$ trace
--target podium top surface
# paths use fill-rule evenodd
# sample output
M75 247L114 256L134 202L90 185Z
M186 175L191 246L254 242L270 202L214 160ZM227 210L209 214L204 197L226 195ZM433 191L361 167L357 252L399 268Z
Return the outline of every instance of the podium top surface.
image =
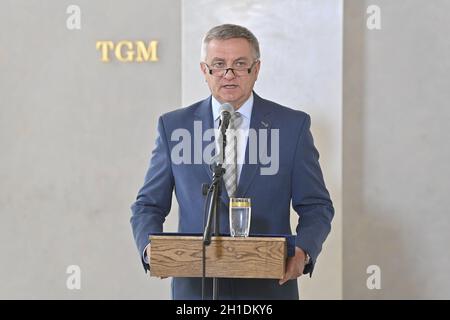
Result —
M284 242L286 239L283 237L240 237L218 236L212 236L212 239L219 240L225 239L228 241L243 241L241 240L249 241L270 242ZM198 236L176 235L169 235L165 234L167 235L151 235L152 240L153 239L158 239L165 238L168 236L172 236L180 240L188 240L195 239L202 240L203 238L202 236Z
M295 255L295 235L269 234L253 234L246 238L247 240L262 241L286 241L287 247L287 256L290 257ZM149 233L149 237L160 237L173 236L179 239L191 239L194 237L201 239L203 238L203 234L197 233L191 233L161 232ZM237 241L242 240L242 237L232 237L228 234L221 234L218 236L212 236L218 240L222 237L226 237L226 241Z

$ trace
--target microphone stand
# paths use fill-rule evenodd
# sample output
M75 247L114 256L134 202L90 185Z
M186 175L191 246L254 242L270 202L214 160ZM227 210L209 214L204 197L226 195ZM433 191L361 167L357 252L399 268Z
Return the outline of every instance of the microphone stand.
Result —
M205 300L205 288L206 266L206 246L211 245L211 234L218 237L220 233L220 219L219 215L220 209L220 205L221 187L225 170L222 166L225 152L226 142L226 126L220 126L223 139L222 159L221 163L214 163L213 168L213 177L212 182L207 192L206 200L208 199L208 195L212 192L208 208L208 216L206 225L204 231L202 245L203 254L202 259L202 300ZM218 300L218 289L219 287L218 278L213 277L213 300ZM211 228L212 220L214 220L214 227L212 233Z

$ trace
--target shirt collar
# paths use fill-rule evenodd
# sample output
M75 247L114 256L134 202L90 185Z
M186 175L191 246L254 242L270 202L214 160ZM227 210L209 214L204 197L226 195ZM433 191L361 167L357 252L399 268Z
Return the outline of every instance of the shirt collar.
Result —
M252 92L250 96L247 100L237 111L244 117L250 120L252 111L254 98ZM213 95L212 98L211 102L212 106L212 109L214 121L218 120L220 118L220 114L219 112L221 104Z

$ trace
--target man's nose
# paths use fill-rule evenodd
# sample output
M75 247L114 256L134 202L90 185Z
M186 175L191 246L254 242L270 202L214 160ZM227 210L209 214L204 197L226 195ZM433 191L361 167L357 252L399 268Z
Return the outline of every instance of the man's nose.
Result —
M231 79L235 78L234 70L231 68L227 68L225 71L224 76L222 76L226 79Z

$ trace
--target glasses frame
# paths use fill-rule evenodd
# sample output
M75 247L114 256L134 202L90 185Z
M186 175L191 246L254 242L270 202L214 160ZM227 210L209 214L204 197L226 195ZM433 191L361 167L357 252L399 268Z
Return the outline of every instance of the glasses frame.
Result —
M213 76L215 77L219 77L220 78L225 77L229 70L231 70L234 76L237 77L243 76L241 75L236 74L236 69L234 68L213 69L206 63L206 62L202 62L208 69L208 73ZM250 74L253 68L259 60L260 59L256 59L249 68L240 70L238 71L242 71L247 70L247 74ZM222 70L224 74L220 75L213 75L213 70Z

